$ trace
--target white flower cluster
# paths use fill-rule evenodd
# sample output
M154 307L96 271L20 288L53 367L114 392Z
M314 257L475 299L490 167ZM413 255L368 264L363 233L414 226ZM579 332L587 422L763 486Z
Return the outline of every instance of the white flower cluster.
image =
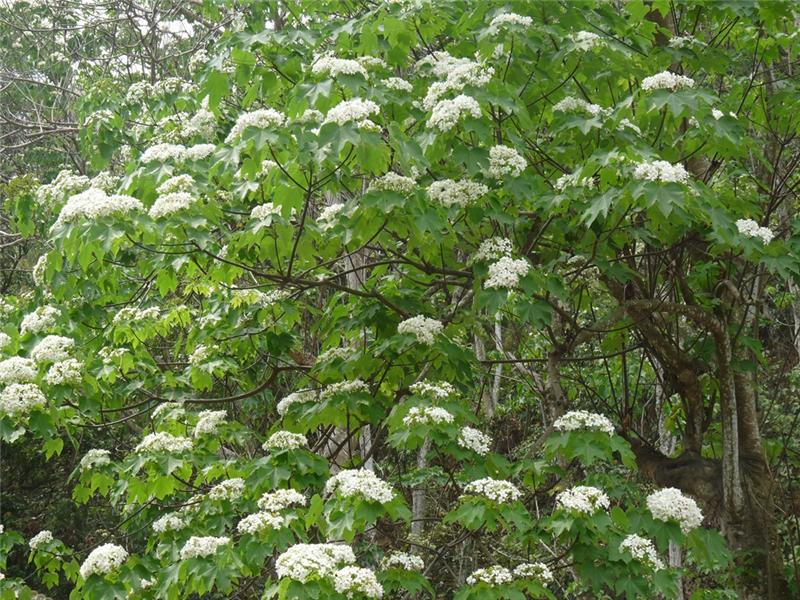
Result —
M678 89L694 87L695 81L688 77L667 71L666 71L644 78L641 84L641 89L645 91L649 91L661 89L668 89L674 91Z
M372 570L355 566L347 566L336 571L333 575L334 588L337 593L345 595L348 599L352 599L355 595L362 596L369 598L380 599L383 595L383 589Z
M104 449L90 449L82 458L79 464L80 471L90 470L93 468L107 465L111 463L110 452Z
M490 450L490 446L492 442L492 438L479 430L471 427L465 426L460 431L458 438L458 445L466 449L471 450L482 456L487 454Z
M158 194L167 194L173 192L187 191L191 190L195 183L194 179L191 175L185 174L180 174L168 178L158 186L156 190Z
M54 335L48 335L41 340L33 349L30 354L31 358L38 363L47 362L55 362L63 360L69 357L71 349L74 347L75 341L69 337Z
M640 127L632 122L627 118L623 118L619 123L618 130L623 131L626 129L630 129L639 135L641 135L642 132Z
M287 577L296 581L305 582L312 577L318 577L322 578L331 576L341 564L354 564L356 559L351 548L344 545L328 543L329 544L296 544L290 547L277 558L275 565L276 571L279 578Z
M479 262L499 259L499 258L512 255L513 246L512 243L508 238L494 237L483 241L476 252L472 257L472 262Z
M165 432L148 433L143 440L135 447L134 451L138 453L155 452L175 453L176 454L191 451L192 447L192 443L190 439L182 436L174 436Z
M527 161L516 149L502 145L495 145L490 150L490 164L488 172L490 176L496 179L501 179L506 176L517 177L522 173L527 166Z
M216 116L210 111L205 108L201 108L185 123L181 131L181 135L185 138L190 138L194 136L198 136L202 138L212 138L216 130Z
M32 410L44 407L47 402L45 397L37 385L30 383L13 383L3 389L0 393L0 414L6 414L12 417L16 417L27 416Z
M206 362L213 354L216 349L214 346L199 344L188 357L188 361L191 366L199 366Z
M317 220L321 223L323 229L328 229L334 226L336 218L345 208L345 203L334 203L323 208L319 215Z
M521 15L511 12L506 13L500 13L493 18L490 24L490 28L496 29L503 25L519 25L525 27L530 27L534 20L530 17Z
M401 322L398 326L397 333L414 335L418 342L431 346L434 343L435 337L443 331L443 326L442 322L436 319L429 318L422 315L417 315Z
M160 404L151 412L151 419L156 420L160 418L173 420L181 418L185 415L185 409L183 404L179 402L165 402Z
M87 557L80 568L80 574L83 579L88 579L91 575L96 574L101 576L109 573L123 564L128 559L128 553L125 549L118 545L110 543L106 543L94 549Z
M258 507L263 511L273 513L278 512L292 505L305 506L307 502L305 496L293 489L280 489L262 495L258 502Z
M693 44L698 43L697 39L691 36L674 36L669 40L668 45L672 48L676 49L680 49Z
M671 487L661 489L649 495L646 500L648 508L655 519L663 521L675 521L679 523L684 534L700 526L703 520L702 512L693 499L682 494L680 490Z
M109 196L105 191L95 188L89 188L81 193L71 196L61 210L54 226L57 226L83 219L94 220L114 215L120 215L144 210L143 204L138 200L130 196L118 194Z
M179 530L186 527L187 523L184 517L177 513L168 513L152 523L152 528L155 533L162 533Z
M401 552L395 552L383 558L381 562L381 569L385 569L396 568L408 571L416 571L420 572L424 570L424 562L422 558L413 554Z
M51 183L40 186L37 190L35 195L37 203L41 205L49 205L61 200L65 195L78 193L88 188L91 184L89 178L83 175L77 174L67 169L60 171Z
M285 416L291 405L313 401L316 399L316 392L312 390L301 390L303 391L294 392L284 397L278 404L276 408L277 411L280 416Z
M141 163L160 162L162 163L170 161L181 162L186 158L186 147L180 144L166 143L161 143L148 147L140 158Z
M428 90L422 104L423 108L428 111L433 110L442 97L450 91L462 91L466 86L481 87L486 85L494 75L494 69L477 62L465 61L454 66L447 72L445 80L433 83Z
M369 392L369 388L365 382L360 379L356 379L352 380L348 380L331 384L325 387L319 396L323 400L327 399L339 394L347 394Z
M509 256L505 256L488 266L488 277L483 286L488 289L504 288L513 289L518 287L520 278L525 276L530 269L529 263L524 259L514 259Z
M185 560L195 558L201 558L210 556L216 553L220 547L227 545L232 541L229 537L199 536L192 536L187 541L180 551L180 556L181 560Z
M437 129L441 132L446 132L450 130L465 116L470 116L477 119L481 117L481 111L480 106L476 100L470 96L461 94L450 100L440 100L433 108L427 125L431 128Z
M436 51L431 54L417 61L415 65L416 71L425 67L431 67L434 76L441 78L446 77L451 71L459 66L472 63L471 59L453 57L447 51Z
M186 148L184 155L185 160L194 161L202 160L210 155L216 150L216 146L213 144L197 144Z
M409 93L413 91L413 87L411 83L404 79L399 77L390 77L382 81L387 88L397 91L407 92Z
M514 569L513 574L516 579L531 579L538 580L541 584L546 585L553 581L553 575L551 570L543 563L538 562L534 563L523 563L519 565Z
M479 495L499 504L518 501L522 496L521 491L513 484L507 481L487 477L469 483L464 487L465 495Z
M513 582L513 575L508 569L499 565L494 565L489 567L478 569L468 576L466 581L468 585L475 585L479 583L484 583L493 586L505 585Z
M412 407L403 419L403 424L407 426L420 425L436 425L454 422L454 416L448 411L439 407Z
M330 55L325 55L316 59L311 69L313 74L318 75L328 75L333 78L341 74L350 75L360 75L368 79L367 71L358 61L350 59L343 59Z
M263 221L273 216L281 216L281 207L274 205L271 201L264 204L256 206L251 210L250 218L256 220Z
M319 354L316 358L315 363L319 364L333 361L334 360L347 360L353 356L355 352L352 348L340 347L332 347Z
M324 123L335 123L339 125L344 125L350 122L356 122L361 126L368 128L374 127L374 123L370 120L371 115L379 114L380 108L375 102L358 98L341 102L329 110L325 118Z
M453 385L448 382L441 381L437 382L431 382L427 380L412 384L409 388L412 393L417 395L429 397L433 399L445 399L458 393Z
M61 313L59 309L52 306L47 305L39 307L24 317L20 325L20 334L23 335L27 333L40 333L54 327L57 319Z
M15 356L4 360L0 361L0 384L21 383L31 383L35 378L37 373L35 364L32 359Z
M774 239L775 235L771 228L759 226L757 222L751 219L740 219L736 221L737 230L740 234L749 237L758 238L765 244L769 244Z
M266 442L262 445L262 449L266 451L273 450L286 450L295 449L307 446L308 442L306 436L302 434L285 431L279 431L272 434Z
M2 350L11 344L11 337L7 334L4 332L0 332L0 350Z
M279 516L269 512L262 511L248 515L240 520L237 525L237 529L240 533L244 533L254 535L267 529L280 529L283 525L283 518Z
M29 540L29 546L32 550L36 550L41 546L48 544L53 541L54 538L52 533L48 530L42 530L37 534Z
M558 494L556 498L557 505L568 511L583 514L590 515L601 509L608 509L610 505L609 499L603 491L595 487L589 486L576 486Z
M553 106L553 110L557 112L584 112L596 117L607 115L609 111L599 105L588 102L582 99L569 96L567 96Z
M579 31L570 36L577 49L584 51L588 51L596 47L605 45L605 40L598 35L594 33L586 31Z
M239 499L242 495L245 489L245 481L241 478L232 478L221 482L212 487L208 493L208 498L216 501L227 500L231 501Z
M232 294L232 306L237 307L244 305L251 305L259 307L266 307L283 300L287 298L289 294L284 290L272 290L268 292L263 292L257 289L235 289Z
M158 319L161 315L160 309L155 306L145 308L127 307L120 310L113 318L113 323L116 324L131 321L142 321Z
M690 176L681 163L672 164L666 161L657 160L655 161L645 162L639 163L635 166L633 175L637 179L642 179L652 181L687 183Z
M393 191L402 194L410 194L414 192L417 186L416 181L412 178L400 175L393 172L389 172L375 180L369 186L368 191Z
M188 192L172 192L157 197L149 212L150 217L156 219L164 217L187 209L197 202L197 198Z
M84 365L81 361L72 358L67 359L54 363L48 370L43 379L49 385L76 385L81 382Z
M630 534L620 543L619 550L621 553L628 552L637 560L650 566L655 570L659 570L664 568L664 564L658 556L657 551L651 540L639 536L635 534Z
M286 118L279 112L271 108L266 108L244 113L239 116L235 124L225 139L226 145L239 139L246 129L250 127L262 129L279 128L285 124Z
M448 207L456 205L457 206L463 207L476 201L488 193L489 189L486 185L468 180L458 180L444 179L432 183L427 189L429 197L434 201Z
M609 419L603 415L581 410L571 411L558 418L553 424L554 429L561 431L569 431L592 430L604 432L610 435L614 434L615 428Z
M364 469L346 469L339 472L327 480L325 488L325 495L331 495L337 493L344 497L358 497L372 502L383 503L391 502L395 494L390 484L382 480L371 471Z

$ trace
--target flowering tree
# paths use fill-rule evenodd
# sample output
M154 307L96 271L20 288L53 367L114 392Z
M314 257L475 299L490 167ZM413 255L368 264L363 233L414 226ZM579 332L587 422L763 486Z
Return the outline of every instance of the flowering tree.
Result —
M795 121L780 105L795 101L787 20L794 21L792 3L554 3L402 0L382 3L318 1L256 3L192 58L192 79L143 80L81 105L81 137L91 172L62 171L49 184L11 187L5 204L20 240L37 233L48 245L31 270L33 286L0 302L0 436L5 444L36 445L49 457L75 447L73 500L106 505L117 521L86 547L69 547L47 529L28 540L29 558L44 586L68 581L72 598L325 598L452 597L459 599L569 598L790 598L775 503L775 461L765 451L765 438L781 432L759 405L759 383L772 348L759 329L798 273L793 203L796 180ZM24 538L9 526L0 536L0 567ZM8 576L0 582L2 598L27 593L31 580ZM80 441L87 430L109 432L107 447L88 447Z

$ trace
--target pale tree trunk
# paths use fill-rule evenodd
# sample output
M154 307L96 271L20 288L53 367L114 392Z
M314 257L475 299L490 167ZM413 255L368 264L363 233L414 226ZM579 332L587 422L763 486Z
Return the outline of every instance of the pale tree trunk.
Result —
M420 535L424 530L424 522L426 506L426 494L423 486L416 486L412 492L412 512L411 533L415 535ZM429 439L426 439L420 448L417 455L417 468L421 470L427 468L427 456L431 443Z

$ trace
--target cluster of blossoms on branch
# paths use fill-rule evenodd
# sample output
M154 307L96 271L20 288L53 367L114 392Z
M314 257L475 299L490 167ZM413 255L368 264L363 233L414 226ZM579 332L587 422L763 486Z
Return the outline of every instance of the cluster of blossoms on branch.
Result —
M435 342L435 337L443 331L443 324L438 320L426 317L422 315L418 315L405 320L398 325L397 333L413 335L420 343L430 346Z
M554 429L561 431L572 431L591 430L604 432L610 435L614 434L615 428L609 419L603 415L580 410L571 411L558 418L553 424Z
M499 504L514 502L522 498L522 492L515 485L510 482L487 477L468 483L464 488L464 494L468 496L481 496Z
M664 488L649 495L646 500L647 507L655 519L667 522L672 520L680 525L682 531L686 533L700 526L703 520L702 512L693 499L684 495L681 491L675 488Z
M642 537L636 534L629 534L621 543L619 547L620 552L627 552L635 559L649 566L655 570L659 570L664 568L664 564L658 556L657 551L651 540Z
M774 239L775 235L771 228L763 226L759 226L757 222L751 219L740 219L735 222L740 234L749 237L759 239L765 244L768 244Z
M325 495L337 494L346 498L359 498L369 501L383 504L391 502L396 497L391 485L381 479L371 471L366 469L346 469L339 472L327 480L325 487Z

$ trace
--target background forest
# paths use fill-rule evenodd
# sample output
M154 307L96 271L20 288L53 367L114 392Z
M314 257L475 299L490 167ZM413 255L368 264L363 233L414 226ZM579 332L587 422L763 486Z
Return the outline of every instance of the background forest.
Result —
M799 4L788 0L651 1L323 0L0 0L0 599L366 598L775 600L800 597L800 218Z

